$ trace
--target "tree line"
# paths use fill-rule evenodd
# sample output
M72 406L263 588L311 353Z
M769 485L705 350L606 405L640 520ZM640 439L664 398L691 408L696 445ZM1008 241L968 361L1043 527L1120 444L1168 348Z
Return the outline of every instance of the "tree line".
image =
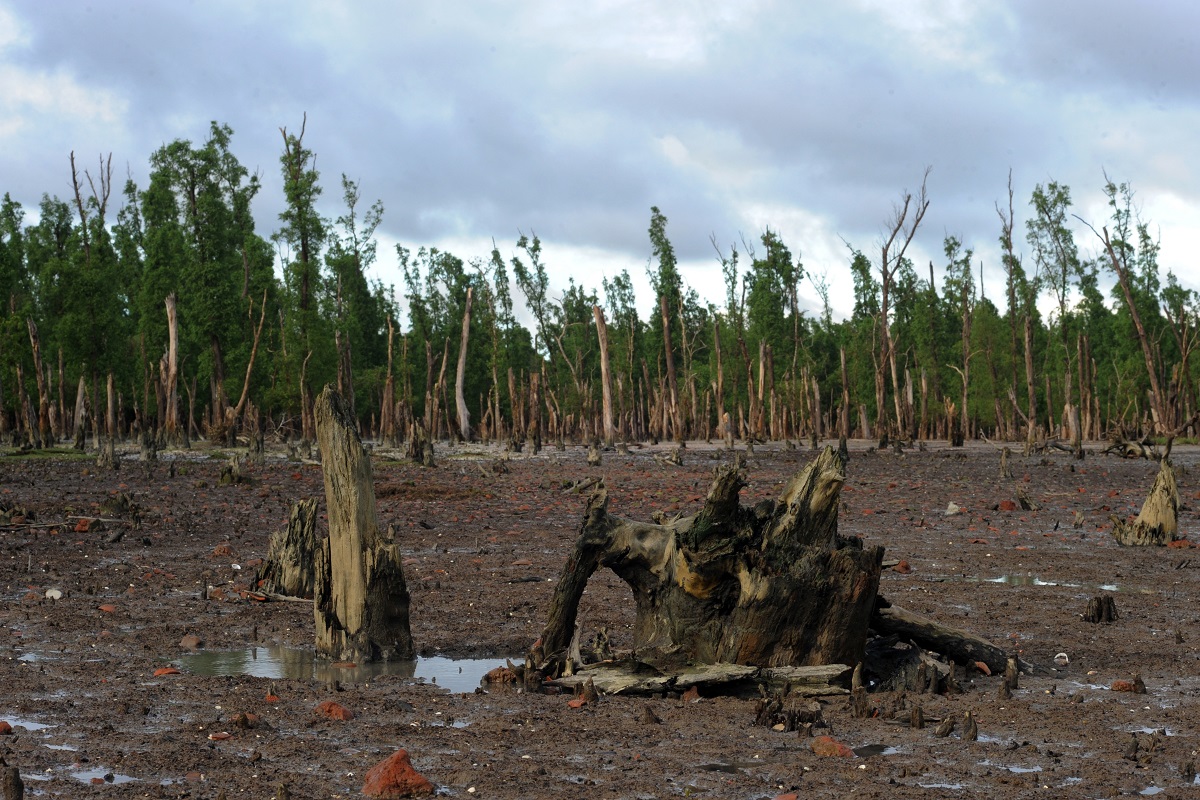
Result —
M773 229L729 245L711 240L724 277L724 303L705 301L682 278L663 212L650 209L647 271L655 303L643 320L628 270L592 286L552 287L540 239L522 234L508 251L464 258L435 248L397 246L401 289L370 278L384 206L363 201L357 182L341 174L339 216L323 215L325 188L304 132L280 128L284 210L273 233L258 232L252 208L262 184L233 154L231 128L214 122L201 144L176 139L150 155L148 186L129 179L115 192L110 156L84 168L70 154L71 197L42 195L34 224L8 193L0 204L0 436L20 447L136 437L163 446L205 438L233 443L239 434L314 440L313 401L320 386L333 382L348 402L364 434L394 445L417 438L499 441L516 448L572 441L800 440L837 436L903 440L988 438L1035 443L1058 438L1074 445L1108 436L1177 435L1195 423L1198 402L1192 362L1200 297L1158 266L1159 243L1138 211L1130 185L1103 178L1109 217L1090 221L1075 216L1069 187L1053 181L1035 186L1019 220L1012 182L994 210L1005 284L989 297L971 243L947 234L941 264L916 265L908 252L930 206L925 173L916 192L903 191L872 248L847 244L847 267L854 280L854 310L847 319L833 319L826 279L808 274L800 257ZM804 280L822 297L820 313L806 314L798 299Z

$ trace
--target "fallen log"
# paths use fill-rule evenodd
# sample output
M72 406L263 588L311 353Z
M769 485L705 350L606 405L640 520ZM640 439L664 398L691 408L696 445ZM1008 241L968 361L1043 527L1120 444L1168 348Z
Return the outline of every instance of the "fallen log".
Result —
M695 686L701 693L716 693L759 697L764 691L771 696L797 696L810 697L848 694L852 669L840 664L797 667L761 667L723 663L697 665L673 671L661 671L644 663L625 661L586 665L574 674L549 681L551 685L573 690L591 682L599 693L610 695L652 696L671 692L683 692Z
M954 628L890 604L884 597L880 596L871 618L871 628L877 633L883 635L893 635L910 640L924 648L938 652L960 664L984 663L994 673L1004 672L1009 656L1008 652L983 638L962 630ZM1020 662L1021 670L1035 674L1040 669L1031 664Z

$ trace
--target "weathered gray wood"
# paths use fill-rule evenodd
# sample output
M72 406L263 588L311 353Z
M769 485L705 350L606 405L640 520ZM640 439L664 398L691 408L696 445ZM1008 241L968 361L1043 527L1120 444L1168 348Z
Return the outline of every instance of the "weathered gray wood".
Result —
M292 504L287 527L272 534L267 555L259 572L259 588L265 592L291 597L312 599L314 593L315 555L317 549L316 516L317 501L311 497Z
M864 654L868 622L878 585L883 550L837 535L837 503L844 477L843 464L830 447L787 484L778 500L747 508L739 505L739 492L746 479L737 464L719 467L703 508L695 515L655 525L609 516L607 491L602 485L589 500L580 534L551 602L550 616L531 659L540 668L548 664L553 674L562 666L574 629L578 605L588 578L603 563L632 587L636 605L633 646L640 661L659 661L659 654L703 664L729 663L770 667L859 662Z
M1004 672L1009 656L1005 650L980 637L965 631L951 627L893 605L880 598L881 602L876 608L870 622L872 628L879 634L894 635L913 641L922 647L935 651L961 664L966 664L978 661L986 664L993 673ZM1034 671L1034 667L1028 664L1021 664L1026 671Z
M314 612L318 653L337 660L367 661L412 659L414 652L409 623L409 596L403 576L400 551L390 531L381 532L377 513L371 465L344 399L327 385L315 402L315 423L322 460L330 536L321 542L315 557Z
M716 693L758 695L762 689L772 695L789 696L823 696L848 694L851 668L840 664L775 668L723 663L698 665L671 671L660 671L639 662L608 662L583 667L574 674L553 680L550 684L573 690L591 681L600 693L612 695L655 695L670 691L681 692L694 687Z
M1127 546L1165 545L1178 538L1178 520L1179 494L1173 468L1165 458L1160 464L1159 472L1138 516L1132 524L1114 516L1110 517L1114 523L1113 534L1119 544Z

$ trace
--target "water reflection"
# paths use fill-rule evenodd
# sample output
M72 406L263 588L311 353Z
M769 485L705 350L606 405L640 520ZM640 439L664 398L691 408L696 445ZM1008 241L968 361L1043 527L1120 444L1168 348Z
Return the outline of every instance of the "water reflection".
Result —
M323 681L368 682L380 676L387 675L434 683L453 692L464 693L475 691L487 671L504 664L503 658L483 659L452 659L440 657L420 657L413 661L376 662L357 664L334 662L318 657L313 649L276 646L251 647L233 651L204 651L183 656L180 660L182 668L193 674L208 676L243 675L274 679L286 678Z

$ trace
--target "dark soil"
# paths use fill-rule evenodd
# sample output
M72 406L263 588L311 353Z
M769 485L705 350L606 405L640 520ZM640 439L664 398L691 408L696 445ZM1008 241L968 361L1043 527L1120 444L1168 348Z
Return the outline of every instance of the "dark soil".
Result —
M118 472L98 470L94 461L36 455L0 456L0 573L1 718L14 727L0 742L3 759L20 769L28 797L275 798L282 783L291 799L358 797L366 770L401 747L443 795L477 798L658 797L769 798L792 792L808 797L1028 796L1111 797L1122 793L1191 796L1200 722L1199 552L1184 548L1121 549L1112 539L1110 515L1135 515L1158 464L1092 455L1078 463L1065 454L1011 459L1012 480L1001 480L994 447L877 453L852 447L839 526L905 561L912 571L885 570L881 592L898 605L988 638L1053 671L1023 679L1010 700L998 699L1000 677L959 670L964 693L950 696L871 694L877 716L855 720L846 697L822 698L823 733L875 756L818 757L809 737L755 725L755 699L609 697L573 710L566 696L495 689L463 694L397 675L313 679L207 676L188 670L184 638L199 637L206 652L282 645L312 648L312 610L306 603L260 601L247 594L271 532L285 524L291 500L324 496L320 467L274 459L241 484L218 485L225 454L203 451L168 453L149 466L127 452ZM540 633L550 596L577 530L585 499L569 487L595 474L607 477L613 514L641 519L696 510L723 452L692 444L681 468L659 462L650 448L606 454L602 468L587 467L584 447L513 458L500 474L483 448L442 448L431 470L376 458L376 487L382 520L394 525L406 558L414 640L422 655L495 659L521 656ZM628 647L634 605L624 585L608 572L593 577L580 612L587 633L605 628L615 648ZM812 453L760 446L750 459L743 503L773 496ZM1183 533L1195 535L1200 489L1199 450L1178 447ZM909 727L907 707L919 701L928 720L974 712L981 733L978 742ZM1090 598L1112 593L1120 617L1109 625L1081 619ZM327 699L353 711L352 721L334 721L315 711ZM1003 510L1021 485L1040 511ZM1111 691L1113 681L1143 679L1146 695ZM1055 670L1060 651L1071 660Z

